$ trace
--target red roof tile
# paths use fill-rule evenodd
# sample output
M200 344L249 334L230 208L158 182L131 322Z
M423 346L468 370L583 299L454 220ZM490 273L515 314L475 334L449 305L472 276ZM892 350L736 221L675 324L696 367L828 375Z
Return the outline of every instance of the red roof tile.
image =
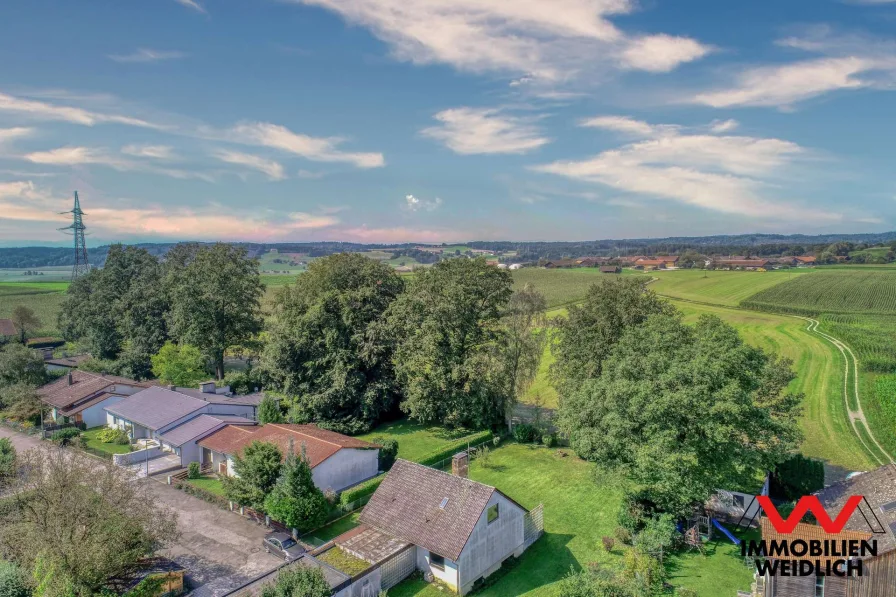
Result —
M314 425L280 424L269 424L249 429L237 426L229 425L201 440L199 445L217 452L231 455L238 454L248 445L254 441L272 443L278 446L285 458L292 442L293 449L298 453L304 443L306 455L312 468L316 466L343 448L373 449L381 446L333 432L321 429Z
M118 384L142 388L149 387L151 384L116 376L103 376L98 374L80 370L73 370L68 374L64 375L55 381L45 385L38 389L38 393L42 401L53 407L62 408L68 408L77 403ZM71 378L71 384L69 380L69 374Z

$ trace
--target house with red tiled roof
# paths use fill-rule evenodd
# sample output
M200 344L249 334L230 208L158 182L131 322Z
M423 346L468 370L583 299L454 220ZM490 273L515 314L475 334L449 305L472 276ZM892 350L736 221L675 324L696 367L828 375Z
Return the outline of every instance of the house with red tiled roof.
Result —
M323 429L311 424L291 424L269 423L262 426L250 427L227 425L200 440L198 444L202 450L201 461L203 466L210 466L221 475L234 475L233 457L241 454L245 447L255 441L271 443L277 446L285 457L291 448L298 454L303 448L312 470L312 475L316 485L322 490L340 491L377 475L379 471L379 445Z
M151 386L151 384L117 376L106 375L79 370L72 370L60 378L38 389L38 394L42 402L50 408L52 419L58 423L69 423L82 424L87 428L101 426L106 423L106 414L104 409L123 400L127 397Z

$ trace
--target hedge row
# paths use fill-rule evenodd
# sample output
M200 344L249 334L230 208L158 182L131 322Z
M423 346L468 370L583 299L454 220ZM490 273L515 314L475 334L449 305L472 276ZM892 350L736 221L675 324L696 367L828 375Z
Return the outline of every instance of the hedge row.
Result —
M493 436L491 431L486 430L469 435L448 444L436 451L430 453L418 460L419 464L430 466L450 458L455 454L467 448L468 445L473 446L490 440ZM385 477L384 473L359 484L342 492L340 496L340 503L344 506L374 493Z

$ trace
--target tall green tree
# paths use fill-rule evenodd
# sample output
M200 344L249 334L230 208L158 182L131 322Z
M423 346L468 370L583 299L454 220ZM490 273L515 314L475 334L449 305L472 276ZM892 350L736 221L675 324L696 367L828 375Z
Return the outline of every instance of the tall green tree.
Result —
M644 322L652 314L670 314L675 311L672 306L647 289L643 280L629 277L615 277L610 279L603 279L590 287L583 304L569 306L567 319L557 319L556 340L552 350L556 360L551 369L552 382L562 399L577 388L583 381L598 377L602 370L602 364L625 331Z
M233 456L233 466L236 476L224 477L223 482L225 494L230 500L242 506L248 506L258 511L263 511L265 498L270 493L280 476L283 456L279 448L271 443L254 441L245 447L241 454Z
M28 333L36 330L41 326L41 322L32 309L24 305L19 305L13 310L11 319L18 330L20 337L20 343L25 344Z
M206 359L198 348L187 344L179 345L167 341L157 353L151 357L152 373L165 383L183 387L194 387L208 376L206 370Z
M223 243L211 245L188 245L171 250L165 262L165 281L171 306L167 319L172 337L180 342L196 346L213 362L217 379L224 378L224 353L229 347L245 343L260 331L262 325L260 302L265 287L261 282L257 260L248 257L245 248Z
M38 386L46 383L47 379L46 369L42 355L37 351L18 344L9 344L0 347L0 388L20 383L34 386Z
M264 500L265 511L275 520L290 528L294 528L302 532L312 530L322 525L329 511L329 505L323 493L316 486L312 477L312 470L306 455L304 443L298 456L291 445L281 471L281 475L274 487Z
M412 418L422 422L439 422L452 426L484 427L501 422L504 417L509 389L501 351L504 339L502 316L512 293L512 278L509 272L489 265L482 258L446 260L419 272L407 291L390 305L387 316L387 327L395 344L393 362L405 398L400 407Z
M508 389L506 395L509 401L505 406L505 417L509 427L513 407L524 395L535 379L548 338L547 322L545 315L547 304L545 297L528 282L522 289L516 291L511 295L503 318L506 331L502 353L505 367Z
M283 416L279 401L272 394L265 393L258 407L258 422L262 424L271 423L279 423L283 421Z
M157 353L168 337L165 315L169 309L168 300L162 280L162 270L157 258L142 248L117 244L111 246L103 268L94 270L70 284L58 318L65 339L83 344L95 359L121 361L118 369L138 379L149 377L151 370L150 357Z
M694 504L702 503L718 488L739 486L762 471L770 470L796 446L800 437L797 422L801 397L784 391L794 376L788 361L771 356L743 342L736 330L716 317L703 316L694 327L683 324L680 315L651 315L644 324L626 329L605 360L599 377L587 381L561 402L556 424L569 436L572 448L583 458L596 462L603 468L622 472L632 481L638 498L657 510L685 516Z
M295 412L301 422L314 422L324 427L345 433L360 433L368 430L397 403L398 389L393 368L390 345L376 329L388 307L404 290L403 280L388 266L358 254L344 253L315 260L293 286L281 289L274 302L274 315L262 357L262 367L277 387L294 398Z

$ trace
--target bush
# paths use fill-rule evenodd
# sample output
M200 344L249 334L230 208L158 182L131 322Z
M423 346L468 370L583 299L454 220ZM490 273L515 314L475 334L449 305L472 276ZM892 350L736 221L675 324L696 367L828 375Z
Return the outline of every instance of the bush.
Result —
M605 551L609 553L612 552L615 542L614 537L604 536L602 539L602 543Z
M66 446L70 444L74 438L80 436L80 430L74 427L70 427L55 431L50 437L51 441L52 441L60 446Z
M549 448L553 447L555 444L555 438L553 434L545 434L542 438L543 445Z
M698 597L698 592L692 588L679 587L675 593L677 597Z
M339 503L345 506L374 493L385 477L385 473L356 485L344 491L340 495Z
M619 526L614 529L614 535L617 540L624 544L630 544L632 539L632 534L625 526Z
M0 597L30 597L31 592L28 586L26 576L18 566L12 562L0 560Z
M226 374L223 381L224 385L230 386L232 392L240 395L253 393L264 388L264 382L262 370L258 368L252 368L245 371L231 371Z
M799 454L793 454L785 461L777 465L770 479L770 492L772 496L788 500L797 500L801 497L812 493L824 487L824 465L822 461L809 458Z
M675 542L678 535L674 518L668 514L662 514L644 519L642 530L634 538L634 545L647 554L655 557L662 558L663 554L669 550Z
M521 443L527 443L534 442L538 436L538 431L534 426L527 424L518 424L513 429L513 435L516 440Z
M378 437L379 438L374 438L373 443L381 445L379 452L379 470L385 472L391 469L397 457L398 449L398 444L397 440Z
M495 435L492 439L492 443L495 448L499 447L502 438L498 435Z
M109 443L119 445L126 445L130 443L130 438L126 430L115 427L107 427L96 433L96 438L103 443Z
M199 462L189 462L188 469L188 479L199 479L201 476L201 470Z

